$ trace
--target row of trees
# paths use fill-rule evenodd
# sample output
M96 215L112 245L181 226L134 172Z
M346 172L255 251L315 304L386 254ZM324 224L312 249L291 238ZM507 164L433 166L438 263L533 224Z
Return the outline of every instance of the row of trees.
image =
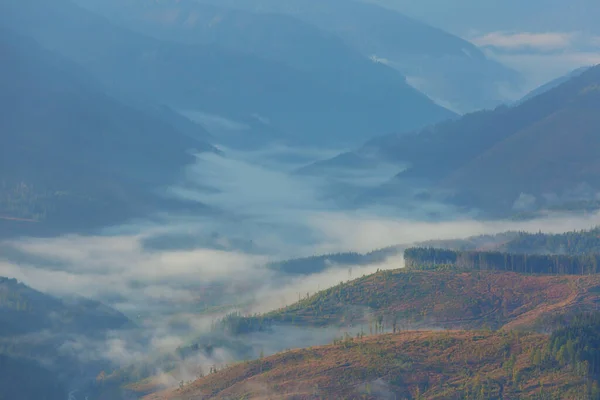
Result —
M394 247L390 247L372 251L368 253L347 252L343 253L337 253L300 258L274 262L267 265L272 270L289 274L310 274L320 272L336 265L345 265L349 266L356 265L364 265L373 264L385 261L389 256L396 255L401 251Z
M410 248L405 251L404 255L406 267L414 269L437 269L450 266L456 269L469 270L494 270L542 274L577 275L594 274L600 272L600 254L566 255L516 254L512 253L475 251L456 251L432 248Z
M562 254L572 255L595 254L600 253L600 226L590 230L575 231L557 234L538 233L534 234L520 232L517 237L502 246L502 250L511 253Z
M271 320L263 315L244 316L240 312L234 311L223 317L215 328L220 329L232 335L238 335L256 332L261 332L270 329L272 322Z

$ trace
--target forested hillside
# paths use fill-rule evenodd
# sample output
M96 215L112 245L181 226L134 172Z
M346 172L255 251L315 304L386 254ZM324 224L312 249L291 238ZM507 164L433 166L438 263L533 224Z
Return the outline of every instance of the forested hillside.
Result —
M554 234L539 233L535 234L525 233L519 233L516 237L499 247L500 250L512 253L556 254L578 255L591 254L600 254L600 226L590 230L574 231L564 233Z
M598 344L596 335L573 341L573 335L579 328L557 332L551 337L542 335L484 331L408 332L370 337L343 336L331 346L293 350L262 359L242 363L208 375L180 389L146 396L146 400L176 399L189 400L202 396L213 399L243 398L247 399L280 398L310 399L317 398L374 399L388 398L405 399L456 399L467 400L502 399L597 399L600 393L591 361L598 362Z
M455 269L438 269L434 271L406 270L384 271L348 282L306 297L293 305L261 315L247 316L236 314L230 315L223 319L222 328L229 333L242 334L257 331L268 331L272 327L280 324L300 327L319 326L343 327L370 333L432 327L459 329L500 328L504 326L515 328L541 329L557 316L571 313L576 310L595 310L595 302L599 299L600 275L580 276L571 275L559 276L525 275L512 272L462 272Z
M295 398L334 397L376 399L387 396L409 399L599 399L598 368L600 361L599 317L595 305L600 299L600 275L563 275L559 276L527 275L511 272L462 272L456 269L435 268L435 271L398 270L381 272L349 282L307 297L294 305L262 315L251 316L229 315L220 323L226 332L249 340L253 332L268 333L277 326L314 327L339 327L342 334L332 345L287 351L267 358L211 369L211 373L179 388L149 395L144 399L192 399L201 394L216 399L240 396L256 400L265 396L291 396ZM408 249L408 255L434 256L446 263L455 261L457 252L431 249ZM440 329L475 329L470 331L413 331L433 327ZM538 330L544 334L524 333Z
M596 200L596 192L600 189L598 151L600 147L600 138L597 133L600 126L600 118L596 112L600 104L600 67L594 67L575 78L519 106L515 110L530 104L541 103L547 105L562 103L557 109L525 126L462 165L446 178L440 187L458 193L457 201L490 210L524 210L580 200Z
M404 251L405 264L408 269L442 269L446 268L464 271L479 271L490 270L507 271L532 274L568 275L586 275L599 273L600 254L568 255L515 254L489 251L456 251L432 248L411 248Z
M404 246L393 246L365 253L349 252L343 253L329 254L293 259L269 263L268 267L274 271L286 274L295 274L308 275L324 271L329 268L340 267L346 267L350 268L350 276L352 266L363 266L373 264L381 263L392 257L402 253Z

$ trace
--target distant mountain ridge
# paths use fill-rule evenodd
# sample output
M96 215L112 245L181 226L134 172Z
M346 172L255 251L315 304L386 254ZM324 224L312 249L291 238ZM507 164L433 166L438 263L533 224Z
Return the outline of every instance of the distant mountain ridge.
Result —
M476 208L489 215L510 215L520 211L584 200L594 200L600 186L596 173L600 146L596 132L600 126L596 109L600 102L597 88L600 84L600 66L595 66L555 87L514 106L502 106L495 109L468 114L457 120L440 123L409 134L388 135L373 139L350 155L329 160L306 167L302 172L313 174L326 174L329 168L360 168L360 164L383 162L396 163L403 171L379 189L363 193L358 202L415 200L415 196L449 202L469 209Z
M112 23L105 18L65 0L50 4L39 0L24 0L0 7L0 23L23 34L32 36L42 44L77 62L110 90L147 99L177 109L206 112L236 119L257 115L286 132L296 141L330 143L358 143L369 135L388 131L400 123L401 129L411 129L451 117L453 113L437 105L406 83L401 75L382 65L372 65L368 67L382 74L371 73L372 83L367 76L355 86L342 84L333 73L319 74L313 71L302 71L256 56L234 52L211 45L193 45L163 41L137 33ZM379 77L386 73L387 79L382 83Z
M579 76L591 67L582 67L576 69L565 75L557 78L535 89L529 93L516 103L519 104L531 99L548 91L562 84L575 77Z
M520 74L486 57L483 52L470 42L394 11L361 1L351 0L249 0L245 1L229 0L199 0L204 3L246 10L267 15L274 13L288 15L314 25L341 38L350 46L365 56L396 69L406 76L410 84L445 106L459 113L494 107L503 102L511 100L507 93L520 91L522 80Z
M548 205L564 203L575 200L596 200L600 189L600 160L598 156L600 149L600 116L597 111L600 106L600 65L523 104L531 106L537 104L556 104L560 106L533 123L524 127L457 170L443 182L442 188L458 192L462 201L485 209L511 210L534 209Z

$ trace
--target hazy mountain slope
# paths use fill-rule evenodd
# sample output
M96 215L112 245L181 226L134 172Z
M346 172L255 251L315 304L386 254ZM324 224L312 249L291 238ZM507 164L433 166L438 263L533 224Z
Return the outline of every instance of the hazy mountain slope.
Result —
M202 2L247 9L255 12L288 14L303 20L335 34L366 56L371 57L397 69L408 77L410 83L442 104L460 112L465 112L492 107L508 99L509 93L519 88L520 78L517 73L489 59L474 45L458 37L392 11L375 5L352 0L290 0L286 1L266 0L254 0L242 2L234 0L201 0Z
M222 48L241 53L254 55L302 70L329 74L327 79L336 79L339 83L351 86L363 81L383 84L401 80L402 76L390 68L384 68L348 46L336 36L313 25L284 14L263 14L199 3L193 0L169 1L150 3L143 0L109 1L91 0L78 0L78 3L106 16L111 20L129 28L157 38L193 44L215 45Z
M69 333L92 334L112 329L119 329L131 326L131 322L122 314L110 308L99 303L81 298L68 300L59 299L32 289L13 279L0 277L0 331L0 336L5 337L15 335L29 334L46 330L55 333Z
M150 105L141 106L143 111L171 126L176 130L194 140L204 142L211 145L215 143L217 139L207 131L205 127L196 122L195 122L167 106L163 105L150 104Z
M69 398L66 387L59 380L57 375L46 369L34 361L22 360L16 359L0 354L0 383L0 399L20 399L27 400L31 399L58 400L64 400Z
M467 202L481 208L505 210L515 207L519 209L535 208L549 204L581 199L595 199L600 188L600 160L598 156L600 149L600 117L597 111L600 106L600 67L596 67L542 97L546 101L552 101L551 96L564 96L569 90L568 102L560 109L511 135L454 172L444 183L443 187L458 191ZM522 193L534 197L519 198ZM526 202L520 205L519 199Z
M101 370L110 366L106 359L91 356L97 351L94 347L101 344L109 331L118 331L133 327L132 323L122 314L97 302L81 298L61 299L36 291L13 279L0 277L0 368L3 372L0 378L0 397L25 399L44 398L50 400L66 400L66 389L73 390L97 374ZM42 397L29 396L29 393L37 393Z
M577 399L587 394L585 379L572 368L575 363L562 365L545 356L551 344L549 336L526 334L448 331L444 332L407 332L363 338L341 338L339 344L305 349L293 350L262 359L239 364L202 378L181 389L147 396L147 400L190 399L226 399L237 398L254 399L277 398L311 399L318 398L373 399L524 399L547 398Z
M389 131L395 125L402 129L408 129L452 116L450 112L436 105L423 95L407 85L401 75L393 74L393 79L371 83L367 76L353 85L342 84L331 74L319 74L297 70L262 58L230 52L213 46L188 45L156 40L115 25L105 19L66 0L49 3L38 0L23 0L3 7L1 15L4 24L33 36L43 44L75 60L111 89L118 90L169 105L174 108L207 112L237 118L246 118L254 115L267 120L288 132L295 140L352 143L374 133ZM388 68L379 66L384 75Z
M600 284L600 276L555 276L525 275L509 272L499 272L415 271L402 269L377 273L325 290L292 305L260 316L226 320L225 326L230 332L241 333L251 332L258 329L267 329L272 325L290 325L299 327L330 326L362 329L366 333L389 331L394 328L411 329L425 327L452 329L479 329L483 327L498 328L509 325L513 328L543 328L545 323L556 316L579 311L593 310L598 297L597 289Z
M411 161L412 167L403 175L434 178L448 173L465 164L514 134L572 106L572 101L579 98L581 90L596 81L600 67L589 72L516 107L502 107L495 110L470 114L456 121L439 124L412 136L404 138L384 137L380 141L374 140L366 146L380 146L390 156L400 160Z
M522 192L537 196L548 194L547 198L536 205L541 206L583 199L594 199L597 183L595 172L596 166L598 117L596 112L598 97L597 87L600 83L600 67L594 67L550 90L515 106L468 114L455 121L444 122L410 134L385 136L373 139L350 155L308 166L302 172L325 175L330 168L360 168L360 164L389 162L408 167L380 189L363 194L359 201L398 201L409 198L416 192L425 192L437 199L479 209L491 214L514 213L513 205Z
M591 67L582 67L576 69L565 75L557 78L535 89L529 93L517 102L517 104L521 103L546 92L566 82L571 79L579 76Z
M161 186L170 184L184 166L193 161L193 157L185 152L192 149L202 151L214 149L208 144L178 131L162 119L122 104L105 94L99 85L76 65L58 55L41 48L33 41L5 30L0 30L0 46L3 56L3 71L0 77L0 106L2 110L0 121L3 145L0 149L0 215L41 221L36 226L5 220L1 221L3 234L18 234L21 228L35 232L91 228L99 224L109 224L137 215L142 215L157 204L157 197L151 192Z

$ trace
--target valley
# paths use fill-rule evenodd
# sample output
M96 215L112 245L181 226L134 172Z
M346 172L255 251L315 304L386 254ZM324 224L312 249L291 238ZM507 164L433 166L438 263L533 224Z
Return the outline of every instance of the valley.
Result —
M572 29L573 23L556 19L536 1L526 7L541 20L505 19L515 4L498 4L497 22L482 17L479 4L457 0L466 9L443 23L411 1L276 0L6 0L0 2L0 370L0 400L385 399L553 399L600 400L600 183L598 179L600 74L588 18L555 5L566 17L577 19L586 32L524 32L531 26ZM539 57L564 61L539 64ZM441 13L443 4L425 1ZM531 58L524 67L514 57Z

